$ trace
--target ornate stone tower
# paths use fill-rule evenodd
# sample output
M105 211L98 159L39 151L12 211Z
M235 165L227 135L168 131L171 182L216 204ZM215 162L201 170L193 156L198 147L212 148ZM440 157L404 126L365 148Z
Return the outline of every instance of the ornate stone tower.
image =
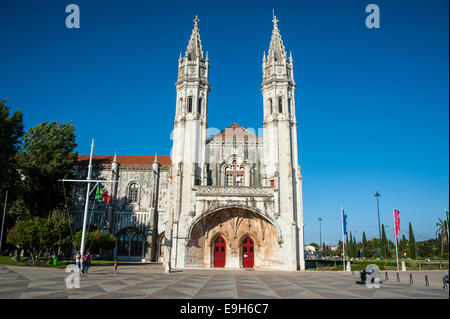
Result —
M194 185L206 185L207 179L205 160L205 152L207 123L208 95L210 90L209 83L209 61L207 53L205 58L203 50L198 27L199 20L197 16L194 20L194 27L184 57L180 55L178 66L178 77L175 84L177 92L176 109L174 124L172 159L171 207L170 212L173 224L172 263L173 267L184 267L184 257L183 252L185 246L184 239L179 238L179 229L194 210L193 194L192 189Z
M273 30L267 59L264 51L262 67L263 79L261 90L263 97L264 120L263 125L265 170L265 178L263 182L265 186L273 186L278 192L278 212L283 230L287 236L284 244L291 259L287 261L292 266L296 265L297 269L304 269L303 217L302 192L300 168L298 161L297 136L297 123L295 115L295 90L296 86L293 75L293 62L292 55L288 57L277 25L278 21L274 15L273 22Z

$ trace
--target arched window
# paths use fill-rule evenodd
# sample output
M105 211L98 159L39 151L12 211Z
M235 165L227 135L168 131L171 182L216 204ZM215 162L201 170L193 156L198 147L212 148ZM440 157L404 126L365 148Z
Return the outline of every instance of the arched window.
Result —
M282 113L282 99L281 96L278 100L279 113Z
M137 203L139 198L139 187L137 183L131 183L129 187L129 194L128 199L129 203Z
M199 98L198 103L198 108L197 112L200 114L201 114L202 102L202 98Z
M188 100L188 113L192 113L192 97L189 97Z
M273 112L273 106L272 99L269 99L270 114L274 113Z
M130 239L127 233L123 233L119 238L118 242L117 251L117 255L124 256L128 256L129 254L129 243Z
M290 115L291 111L291 98L289 98L288 101L288 112Z
M130 256L141 256L142 254L143 245L144 241L143 237L141 234L135 233L131 240L130 247Z

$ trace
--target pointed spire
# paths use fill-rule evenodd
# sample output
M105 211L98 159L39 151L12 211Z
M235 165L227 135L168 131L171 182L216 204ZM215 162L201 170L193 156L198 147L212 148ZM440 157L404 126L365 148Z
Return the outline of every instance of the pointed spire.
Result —
M266 58L265 51L263 53L263 62L266 62Z
M157 152L155 152L154 164L155 163L157 163L158 162L157 157Z
M115 153L114 157L113 162L117 162L117 151L115 151Z
M282 61L283 59L287 59L287 55L286 52L281 36L280 32L278 28L278 20L274 14L273 17L273 29L272 34L267 60L270 61L273 59L276 61Z
M198 24L199 20L197 14L194 20L194 28L191 35L187 48L187 49L184 56L188 58L188 60L194 60L198 57L202 62L203 60L203 51L199 33Z

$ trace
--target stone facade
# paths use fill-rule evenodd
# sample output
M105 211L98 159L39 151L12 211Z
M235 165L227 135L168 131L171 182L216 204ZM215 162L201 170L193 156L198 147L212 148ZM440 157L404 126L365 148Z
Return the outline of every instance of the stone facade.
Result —
M263 137L257 136L235 123L216 135L207 137L207 120L209 87L209 57L204 54L198 27L198 17L194 21L194 27L184 57L180 54L177 80L172 156L119 156L100 155L94 156L93 178L118 181L104 186L112 196L111 204L106 207L104 203L96 203L90 216L93 226L108 229L119 238L114 254L118 259L160 261L166 265L166 269L190 267L215 267L238 268L246 267L283 270L304 270L303 215L301 176L298 161L297 136L297 124L295 114L295 87L292 56L287 57L278 27L278 20L274 17L274 26L267 58L264 53L262 68L263 78L261 89L263 100ZM73 211L81 227L85 190L78 188L74 190L75 203ZM80 154L77 172L79 178L86 178L89 156Z

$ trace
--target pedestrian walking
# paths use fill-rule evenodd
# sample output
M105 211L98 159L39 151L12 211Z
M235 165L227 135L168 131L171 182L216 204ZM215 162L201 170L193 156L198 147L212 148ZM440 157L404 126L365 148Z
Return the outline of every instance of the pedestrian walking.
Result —
M114 274L117 275L118 275L118 263L117 259L115 259L114 266Z
M83 274L87 274L87 257L84 253L81 257L82 269L81 273Z
M79 249L76 253L76 259L75 257L77 270L79 272L81 271L80 258L80 253Z

